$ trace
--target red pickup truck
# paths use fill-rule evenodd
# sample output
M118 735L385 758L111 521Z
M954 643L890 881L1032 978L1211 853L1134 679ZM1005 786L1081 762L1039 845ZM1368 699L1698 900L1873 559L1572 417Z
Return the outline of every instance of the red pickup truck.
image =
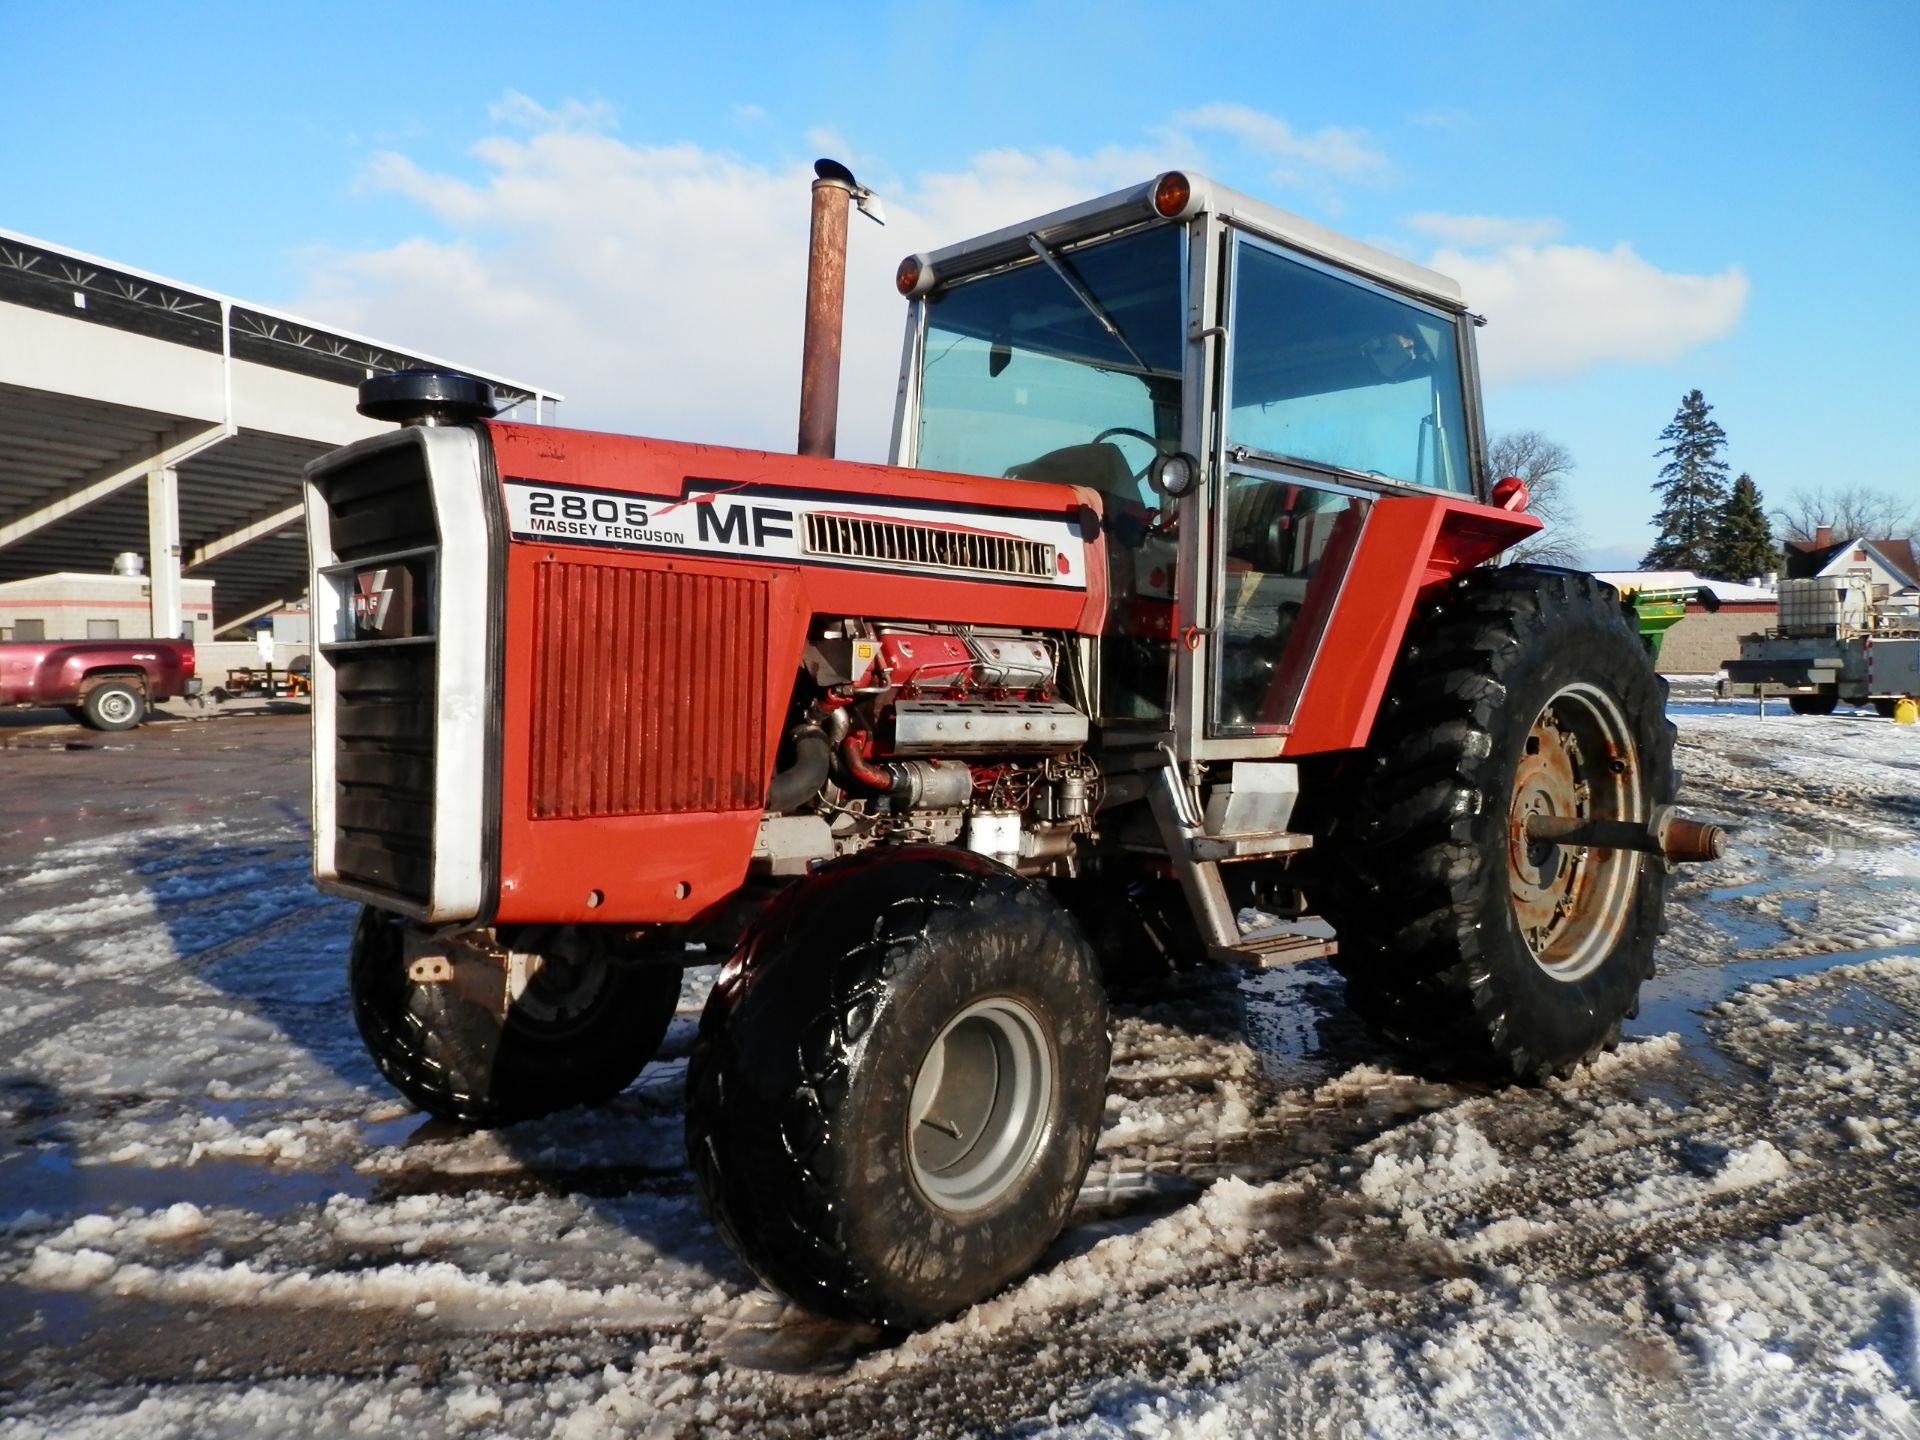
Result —
M119 731L138 725L154 702L200 693L193 644L184 640L137 639L96 641L0 641L0 707L62 707L75 719L101 731Z

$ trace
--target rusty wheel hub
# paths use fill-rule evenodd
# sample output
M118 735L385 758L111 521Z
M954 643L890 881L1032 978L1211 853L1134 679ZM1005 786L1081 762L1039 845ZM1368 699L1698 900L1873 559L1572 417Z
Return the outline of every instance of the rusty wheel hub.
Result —
M1534 815L1587 820L1643 820L1647 814L1636 747L1624 715L1611 695L1589 685L1571 685L1557 693L1540 711L1528 733L1515 776L1508 817L1510 894L1517 929L1541 968L1558 980L1575 981L1594 971L1611 950L1628 919L1641 857L1631 850L1569 845L1529 837L1526 824Z

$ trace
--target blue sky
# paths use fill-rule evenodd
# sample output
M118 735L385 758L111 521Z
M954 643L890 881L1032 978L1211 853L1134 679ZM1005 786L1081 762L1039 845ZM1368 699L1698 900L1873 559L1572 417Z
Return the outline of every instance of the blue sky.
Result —
M1915 411L1920 153L1920 7L1907 4L1269 4L1036 4L779 6L90 5L82 27L55 7L11 7L0 57L0 113L13 140L0 197L1 226L565 390L567 423L787 449L793 429L808 165L817 153L844 158L888 203L888 229L855 223L841 453L881 457L902 317L889 280L898 256L1188 163L1238 188L1455 273L1493 323L1481 334L1492 428L1537 427L1572 450L1589 564L1632 562L1646 543L1658 435L1687 388L1702 387L1730 438L1727 458L1775 503L1808 485L1863 482L1920 499Z

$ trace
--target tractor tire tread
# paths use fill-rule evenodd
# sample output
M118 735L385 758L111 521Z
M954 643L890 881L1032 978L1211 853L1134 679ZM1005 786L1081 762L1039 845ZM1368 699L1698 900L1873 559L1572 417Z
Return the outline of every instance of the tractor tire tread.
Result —
M1535 1055L1502 1008L1500 987L1490 983L1474 908L1461 897L1461 883L1479 863L1472 826L1489 799L1478 771L1494 749L1508 690L1502 679L1512 657L1552 630L1555 613L1626 626L1610 588L1578 572L1520 566L1469 572L1435 608L1416 618L1375 727L1369 760L1353 804L1330 835L1339 863L1321 867L1324 905L1343 940L1334 964L1347 979L1349 1005L1385 1038L1442 1069L1502 1071L1531 1082L1561 1075L1619 1042L1617 1021L1578 1055ZM1635 963L1635 990L1653 969L1650 945ZM1666 747L1671 747L1672 725L1661 718Z

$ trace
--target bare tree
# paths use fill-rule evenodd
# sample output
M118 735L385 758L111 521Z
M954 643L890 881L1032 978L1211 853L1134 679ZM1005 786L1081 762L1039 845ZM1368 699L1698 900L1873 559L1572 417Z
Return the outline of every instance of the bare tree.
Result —
M1916 508L1910 500L1860 484L1842 484L1794 491L1785 505L1772 511L1784 539L1805 542L1813 541L1820 526L1828 527L1835 543L1857 538L1908 538L1916 533Z
M1496 479L1514 475L1525 481L1531 498L1528 509L1547 523L1544 529L1504 554L1504 560L1579 567L1583 559L1584 543L1566 482L1576 465L1568 449L1534 429L1508 431L1492 439L1488 453L1489 473Z

